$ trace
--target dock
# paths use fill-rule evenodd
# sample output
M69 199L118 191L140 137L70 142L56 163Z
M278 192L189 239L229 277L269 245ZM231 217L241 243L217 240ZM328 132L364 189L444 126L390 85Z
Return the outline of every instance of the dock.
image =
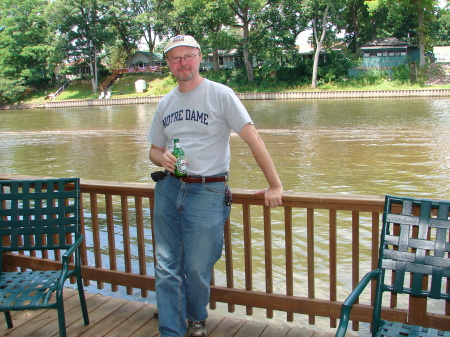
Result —
M87 337L152 337L159 336L158 327L158 321L154 314L157 310L156 305L86 292L87 307L89 312L90 325L84 326L77 291L73 289L64 289L67 336L72 337L78 336ZM210 313L207 323L208 337L326 337L330 337L335 334L316 331L308 328L292 327L224 316ZM48 310L26 311L12 312L14 327L8 330L2 314L3 326L0 330L0 336L17 337L59 337L59 331L57 317L57 310Z

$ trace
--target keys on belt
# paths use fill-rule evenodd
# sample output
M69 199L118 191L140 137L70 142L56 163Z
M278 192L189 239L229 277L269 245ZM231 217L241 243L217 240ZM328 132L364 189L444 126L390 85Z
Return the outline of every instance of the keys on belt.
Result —
M205 183L220 182L228 180L226 175L222 176L212 177L189 177L191 176L183 177L179 177L172 173L169 175L183 182L188 183Z

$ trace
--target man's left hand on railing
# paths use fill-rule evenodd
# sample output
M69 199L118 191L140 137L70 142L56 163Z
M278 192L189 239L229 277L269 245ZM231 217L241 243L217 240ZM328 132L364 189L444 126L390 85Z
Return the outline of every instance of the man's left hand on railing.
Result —
M282 206L282 202L283 188L282 186L269 186L269 187L254 193L256 195L264 195L265 202L265 206L269 207L273 207Z

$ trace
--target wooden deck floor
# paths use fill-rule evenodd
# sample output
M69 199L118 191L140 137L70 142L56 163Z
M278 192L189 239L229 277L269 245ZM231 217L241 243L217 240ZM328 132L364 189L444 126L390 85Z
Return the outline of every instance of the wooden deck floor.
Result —
M150 337L159 336L157 319L153 317L157 306L149 304L106 296L99 294L86 293L87 304L89 313L90 325L84 326L77 291L67 288L64 292L66 298L65 302L67 337L81 336L86 337L98 337L102 336L113 337ZM323 336L330 337L334 334L318 332L310 329L275 325L248 320L222 316L215 314L210 314L207 323L209 337L316 337ZM11 330L7 328L2 314L0 320L3 325L0 329L0 336L25 337L42 337L59 336L56 310L40 310L36 311L12 312L14 326Z

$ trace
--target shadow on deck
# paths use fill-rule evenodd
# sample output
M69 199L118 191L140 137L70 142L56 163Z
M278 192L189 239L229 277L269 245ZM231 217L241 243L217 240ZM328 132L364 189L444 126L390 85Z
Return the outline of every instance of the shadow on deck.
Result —
M86 292L86 297L90 320L90 325L86 326L83 324L82 315L76 290L66 288L64 292L65 300L66 323L68 336L98 337L102 336L113 337L148 337L159 336L158 329L158 321L154 316L156 305L122 299ZM333 333L324 333L305 328L293 327L264 323L251 320L233 318L210 313L207 323L207 328L209 332L209 337L316 337L321 336L332 337ZM11 330L6 327L6 322L2 322L4 328L0 330L0 336L13 336L18 337L29 336L42 337L59 336L59 333L56 310L40 310L36 311L12 312L14 326Z

